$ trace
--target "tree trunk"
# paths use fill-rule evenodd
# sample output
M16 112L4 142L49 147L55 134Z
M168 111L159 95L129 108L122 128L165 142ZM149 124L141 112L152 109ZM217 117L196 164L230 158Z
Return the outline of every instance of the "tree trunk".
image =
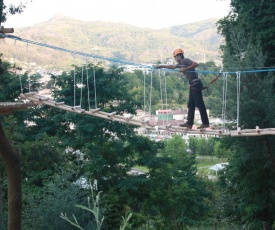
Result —
M0 155L4 162L6 168L8 180L8 210L9 214L8 221L8 230L21 230L21 222L22 202L22 196L21 179L20 164L19 157L15 150L7 138L5 134L1 122L0 124Z
M2 20L3 8L3 0L0 0L0 27L1 25Z

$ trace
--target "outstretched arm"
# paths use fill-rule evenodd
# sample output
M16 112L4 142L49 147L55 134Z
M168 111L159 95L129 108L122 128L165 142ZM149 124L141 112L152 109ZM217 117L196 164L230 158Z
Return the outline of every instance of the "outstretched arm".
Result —
M185 73L183 72L187 71L191 69L194 69L200 65L196 62L194 61L192 61L192 64L186 67L181 68L180 71L180 72Z
M157 65L153 67L158 68L162 68L173 69L178 68L174 65Z

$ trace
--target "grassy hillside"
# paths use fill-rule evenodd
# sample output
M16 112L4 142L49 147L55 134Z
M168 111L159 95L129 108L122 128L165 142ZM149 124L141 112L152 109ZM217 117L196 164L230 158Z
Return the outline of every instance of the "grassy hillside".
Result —
M92 54L141 63L150 63L158 61L164 62L166 57L171 57L172 51L176 48L181 47L184 49L187 56L199 61L201 61L205 55L206 61L213 60L218 58L218 49L221 43L221 38L217 33L214 19L201 22L171 27L160 30L144 29L126 24L96 21L88 22L74 19L59 15L57 15L46 22L37 24L33 27L19 28L15 28L15 35L23 38L64 48ZM63 52L24 43L7 39L2 39L0 43L1 52L7 57L13 57L21 61L35 62L40 65L48 65L60 67L83 62L84 57L74 56Z

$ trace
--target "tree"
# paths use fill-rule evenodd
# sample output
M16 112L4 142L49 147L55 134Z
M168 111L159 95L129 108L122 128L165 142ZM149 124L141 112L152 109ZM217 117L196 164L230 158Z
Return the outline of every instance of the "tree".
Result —
M11 4L10 6L6 6L4 3L4 0L0 0L0 16L1 14L0 23L1 26L1 23L6 21L9 14L12 15L19 13L22 13L24 10L26 6L25 4L21 3L17 6Z
M164 142L164 146L163 153L162 151L163 156L177 158L183 157L187 155L187 146L185 142L180 135L173 135L173 138L170 140L165 140Z
M8 192L9 190L9 220L8 229L16 229L21 230L21 219L22 203L21 184L20 165L19 160L17 154L12 146L7 139L1 124L0 123L1 131L1 149L0 153L5 163L9 181ZM21 3L18 7L11 5L10 7L6 7L3 0L0 0L0 27L2 22L5 22L7 17L8 13L12 15L18 13L22 13L25 5ZM5 71L0 60L0 76L2 76Z
M188 148L189 146L189 148L193 155L194 154L198 154L198 140L199 142L198 138L190 136L189 139Z
M0 153L1 157L5 164L8 178L8 206L9 214L8 229L12 230L13 229L21 229L21 221L22 201L21 178L20 167L20 163L18 155L15 150L6 136L1 123L0 124L0 133L1 137L0 142Z
M141 182L147 178L138 178L127 173L136 165L144 165L146 161L152 154L156 155L156 148L152 142L146 138L137 136L135 132L135 127L113 121L106 120L86 115L64 112L57 109L42 106L31 112L28 119L37 125L27 128L33 140L35 136L41 137L46 134L51 137L59 136L61 145L65 148L71 147L72 151L79 153L76 159L71 159L71 168L79 159L83 164L76 178L85 178L97 182L98 189L104 193L106 203L105 218L104 225L108 228L115 228L120 226L121 216L125 216L125 206L133 207L137 204L133 200L139 199L131 196L128 194L136 194L143 185ZM75 72L68 73L64 73L60 76L53 76L52 83L55 87L54 93L56 100L61 101L73 106L75 100L77 104L82 100L81 104L82 108L89 109L89 104L88 95L90 98L91 109L95 105L95 100L98 107L107 112L111 112L115 111L120 114L124 112L135 113L136 108L139 108L139 102L136 102L134 95L129 92L121 69L113 67L107 70L99 66L90 64L88 67L89 72L95 68L96 74L96 87L97 94L95 99L95 90L88 91L85 78L85 85L82 89L82 99L80 88L73 89L74 81L73 83L74 75L79 86L82 80L81 68L77 67ZM89 88L93 89L93 82L90 82ZM114 100L119 101L115 107ZM136 220L135 215L130 220ZM76 96L74 99L74 91Z
M255 229L261 229L264 221L267 225L267 229L272 229L274 218L274 199L273 195L275 186L274 183L274 168L268 152L263 150L262 148L267 140L263 139L257 141L257 145L251 145L251 141L247 139L242 141L234 140L233 148L235 152L229 159L229 165L220 179L220 191L222 192L223 202L223 206L224 208L222 214L229 222Z
M207 138L202 138L190 137L189 140L189 148L193 154L195 154L205 156L205 155L209 156L213 156L214 151L214 147L216 140L216 139L212 137Z
M223 144L227 149L231 146L232 155L229 159L229 166L226 171L221 180L222 185L221 190L223 194L227 194L224 203L225 210L224 215L232 221L241 225L245 225L253 229L261 228L264 221L266 224L266 229L271 229L275 219L274 212L274 201L273 197L275 185L274 180L275 168L274 137L270 136L263 137L237 138L230 139L225 138ZM229 69L237 69L255 68L273 66L275 62L274 43L275 30L274 23L274 17L272 13L275 9L274 1L253 2L249 1L231 0L232 11L229 15L219 21L219 30L225 36L226 44L222 47L224 66ZM239 126L248 128L257 126L266 128L275 126L274 113L274 104L269 102L275 100L274 81L275 78L274 73L260 73L254 72L241 75L240 120ZM233 108L228 114L228 118L234 122L236 118L236 106L229 106ZM228 90L232 96L236 90L231 82ZM232 100L230 104L234 105Z
M154 226L158 229L163 229L167 228L176 229L183 229L191 225L195 225L205 218L207 206L204 200L208 195L205 189L205 184L196 176L195 157L187 154L185 140L180 137L181 136L174 135L172 139L165 142L163 152L163 156L155 158L149 169L148 185L149 197L146 202L146 211L148 214L155 213L154 218L155 222Z
M222 145L220 141L216 141L218 142L215 142L214 149L214 155L217 157L222 159L223 161L223 157L224 159L227 155L227 151L228 152L223 146L222 148Z
M214 148L215 139L211 137L207 139L205 138L199 138L198 141L198 150L197 154L199 155L206 156L213 156Z
M8 229L21 229L21 221L22 201L21 174L19 157L15 149L11 143L8 139L4 131L2 124L0 122L0 131L1 135L0 142L0 154L3 161L5 165L6 170L8 179L8 208L9 212L8 225ZM21 88L18 83L18 87L15 87L15 79L14 75L13 75L8 72L9 66L6 62L2 64L3 70L0 74L1 82L0 86L2 94L1 95L1 101L13 101L19 95L20 91L17 90Z
M275 62L274 40L275 38L275 27L274 29L275 20L273 12L274 12L275 4L273 0L248 2L240 0L231 0L231 11L229 15L222 19L218 22L219 30L225 38L226 42L226 47L230 48L231 54L239 55L240 53L238 45L233 43L236 42L232 40L232 36L237 36L241 32L252 39L249 42L254 46L259 43L263 51L268 57L265 63L265 66L273 66ZM240 51L244 52L249 51L244 49Z

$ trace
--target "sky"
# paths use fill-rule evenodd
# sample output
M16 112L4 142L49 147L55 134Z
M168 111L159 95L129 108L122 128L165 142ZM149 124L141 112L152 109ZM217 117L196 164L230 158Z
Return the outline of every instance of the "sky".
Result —
M7 28L17 28L31 26L37 23L44 22L48 20L55 15L58 14L85 21L98 21L119 22L128 24L143 28L161 29L167 27L201 21L211 18L215 18L219 19L227 15L230 9L230 0L31 0L4 0L5 5L23 3L27 2L26 8L23 13L10 16L6 22L1 24Z

